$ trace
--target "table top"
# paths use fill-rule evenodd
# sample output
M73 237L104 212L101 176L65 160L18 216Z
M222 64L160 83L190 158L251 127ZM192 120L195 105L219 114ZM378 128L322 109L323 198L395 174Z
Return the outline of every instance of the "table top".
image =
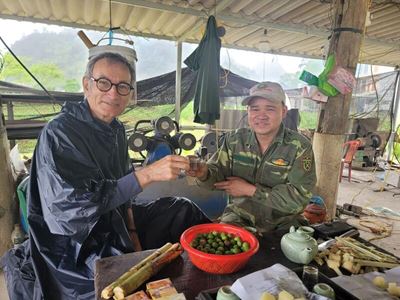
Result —
M283 234L278 232L273 232L260 239L260 247L258 252L251 258L244 268L235 273L225 275L211 274L200 270L191 263L186 252L165 267L156 275L151 278L151 281L169 277L173 283L178 292L183 292L188 300L194 299L202 290L206 290L224 285L231 285L235 280L248 274L273 265L279 263L289 268L301 267L301 265L291 262L285 257L280 248L280 240ZM96 262L95 281L96 299L101 299L100 294L103 288L112 282L128 270L135 264L153 252L155 250L147 250L145 251L132 253L111 257L101 259ZM329 276L334 276L335 274L327 268L323 272Z

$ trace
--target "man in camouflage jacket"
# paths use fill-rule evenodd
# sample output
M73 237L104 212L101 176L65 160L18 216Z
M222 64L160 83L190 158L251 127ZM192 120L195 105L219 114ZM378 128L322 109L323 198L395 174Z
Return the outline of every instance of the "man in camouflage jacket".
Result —
M250 91L250 95L243 100L242 104L247 106L249 128L242 128L227 134L222 146L207 163L196 171L189 171L189 175L196 176L200 186L224 190L229 196L229 202L221 218L221 222L235 224L261 233L291 225L301 224L304 220L301 215L311 196L316 180L314 156L309 140L300 134L285 127L281 120L286 116L285 93L279 84L272 82L264 82L256 85Z

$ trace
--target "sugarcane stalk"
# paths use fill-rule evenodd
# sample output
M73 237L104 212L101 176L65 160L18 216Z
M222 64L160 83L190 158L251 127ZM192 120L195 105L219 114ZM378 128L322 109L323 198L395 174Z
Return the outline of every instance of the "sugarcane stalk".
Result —
M400 266L399 264L385 262L371 261L359 259L354 259L354 262L356 262L362 266L366 266L384 268L390 268L388 269L394 268Z
M336 238L339 242L343 244L351 247L359 252L360 252L369 257L370 257L375 260L380 261L383 259L378 255L375 254L361 246L355 244L348 240L344 238L342 238L336 237Z
M139 286L153 275L151 264L152 263L147 263L146 265L139 270L134 273L124 281L117 286L113 289L114 297L114 299L118 300L122 300L123 299L133 291L137 289Z
M166 252L158 257L153 261L151 263L153 271L153 274L157 273L161 268L168 264L180 255L183 251L180 244L176 243Z
M369 247L366 245L353 239L349 238L343 238L345 239L340 239L340 241L353 249L362 254L359 256L365 256L373 259L377 261L383 261L393 263L399 263L399 260L395 257L391 255L381 252L377 250L373 247Z
M126 279L130 277L133 273L139 270L149 262L153 260L164 253L173 246L171 243L166 243L164 246L158 249L130 269L122 275L116 280L103 289L101 293L101 297L105 299L110 299L113 295L113 289L121 283Z
M144 282L152 276L156 274L161 268L170 262L181 254L182 250L179 243L175 243L166 251L158 257L153 260L146 263L146 265L141 268L133 273L128 277L117 285L113 290L114 298L119 300L128 295L140 286Z

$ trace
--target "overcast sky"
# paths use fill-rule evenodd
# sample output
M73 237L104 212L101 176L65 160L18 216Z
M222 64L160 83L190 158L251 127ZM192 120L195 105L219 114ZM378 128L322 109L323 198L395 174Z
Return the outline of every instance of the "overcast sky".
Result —
M233 70L240 70L242 66L251 70L251 74L245 74L249 78L257 81L272 80L279 80L279 78L275 78L273 72L277 63L286 73L294 73L298 71L302 58L288 56L274 55L255 52L221 48L221 61L222 65L230 69L233 65ZM29 34L35 31L40 32L45 31L56 32L60 32L66 27L36 23L0 19L0 35L10 47L16 41ZM191 44L184 44L183 53L183 59L194 50L197 45ZM393 68L382 67L378 72L385 72ZM89 35L94 33L85 29L85 32ZM6 48L0 43L0 50ZM133 37L133 39L144 39L139 37ZM138 53L139 58L144 54ZM174 42L170 42L173 47ZM361 68L367 70L370 68ZM362 76L368 74L359 74ZM147 41L152 39L146 39Z
M260 68L260 64L279 63L286 72L293 73L297 71L298 65L301 61L301 58L266 54L247 51L243 51L223 48L221 51L221 58L228 55L232 62L244 62L248 67L257 69ZM0 19L0 36L10 45L24 36L29 34L35 31L40 32L44 31L57 32L62 31L65 27L37 23L25 22L10 20L4 20ZM0 45L0 49L4 49L3 45ZM85 30L85 32L91 32L86 30ZM195 46L191 47L194 49Z

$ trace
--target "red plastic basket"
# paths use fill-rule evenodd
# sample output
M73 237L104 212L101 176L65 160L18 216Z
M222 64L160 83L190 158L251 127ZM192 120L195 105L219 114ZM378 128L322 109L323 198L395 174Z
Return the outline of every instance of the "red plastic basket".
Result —
M244 267L247 262L259 249L259 243L253 234L242 228L227 224L202 224L191 227L181 234L180 242L182 246L188 254L191 261L194 265L205 272L217 274L227 274L235 272ZM243 241L247 241L251 247L248 251L237 254L225 255L221 255L205 253L191 247L190 242L200 233L208 233L209 232L214 231L230 233L240 237Z

